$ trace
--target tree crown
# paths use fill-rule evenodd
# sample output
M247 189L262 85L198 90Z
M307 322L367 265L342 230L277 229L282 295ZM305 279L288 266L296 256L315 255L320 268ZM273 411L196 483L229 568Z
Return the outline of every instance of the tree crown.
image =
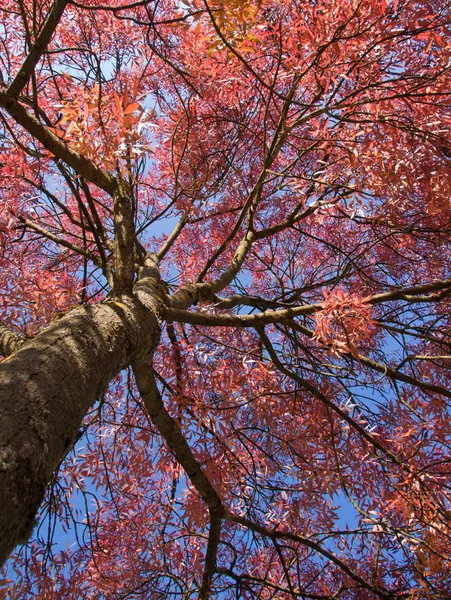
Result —
M449 2L402 0L253 1L4 0L0 10L0 238L2 269L0 273L0 339L4 356L77 307L148 295L161 323L161 341L115 377L86 416L75 449L65 457L41 509L43 519L27 549L17 550L5 568L18 569L21 578L1 584L17 597L47 597L56 586L61 597L388 598L443 598L450 588L450 296L451 168L450 115L451 15ZM53 548L49 539L56 526L73 530L77 543L69 548ZM340 505L353 512L351 529L340 514ZM139 398L148 392L154 398L152 406Z

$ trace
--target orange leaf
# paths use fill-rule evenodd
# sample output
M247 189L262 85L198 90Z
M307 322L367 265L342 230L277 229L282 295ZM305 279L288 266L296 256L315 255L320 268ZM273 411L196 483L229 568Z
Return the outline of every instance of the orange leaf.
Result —
M124 115L128 115L132 113L141 106L140 105L138 102L137 102L130 104L124 111Z

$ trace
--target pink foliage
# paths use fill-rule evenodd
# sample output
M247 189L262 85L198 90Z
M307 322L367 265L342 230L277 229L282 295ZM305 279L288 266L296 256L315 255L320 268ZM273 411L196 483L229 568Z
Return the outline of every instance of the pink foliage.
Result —
M315 338L320 343L324 344L337 356L341 353L351 352L354 356L358 357L358 348L361 344L372 340L374 329L371 306L368 302L369 298L363 298L357 294L344 292L341 285L336 290L323 292L324 300L321 304L321 310L315 314Z

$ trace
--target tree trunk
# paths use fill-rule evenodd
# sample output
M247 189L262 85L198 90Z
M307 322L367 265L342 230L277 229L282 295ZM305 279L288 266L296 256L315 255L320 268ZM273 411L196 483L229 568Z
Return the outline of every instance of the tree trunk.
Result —
M0 564L4 562L17 543L27 540L35 521L35 516L55 468L75 440L83 419L90 406L105 390L111 378L137 358L145 350L153 349L159 341L158 320L151 304L147 307L136 298L128 298L73 310L27 343L22 348L0 363Z

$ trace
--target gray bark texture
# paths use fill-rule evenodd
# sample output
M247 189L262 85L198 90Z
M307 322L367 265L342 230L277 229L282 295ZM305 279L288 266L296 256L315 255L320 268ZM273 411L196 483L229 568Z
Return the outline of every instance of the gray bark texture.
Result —
M157 316L151 301L145 306L136 296L91 306L74 309L0 363L0 563L3 563L17 544L28 539L35 521L35 517L53 473L66 453L72 446L87 410L105 390L112 377L143 354L150 356L159 339L159 328Z

